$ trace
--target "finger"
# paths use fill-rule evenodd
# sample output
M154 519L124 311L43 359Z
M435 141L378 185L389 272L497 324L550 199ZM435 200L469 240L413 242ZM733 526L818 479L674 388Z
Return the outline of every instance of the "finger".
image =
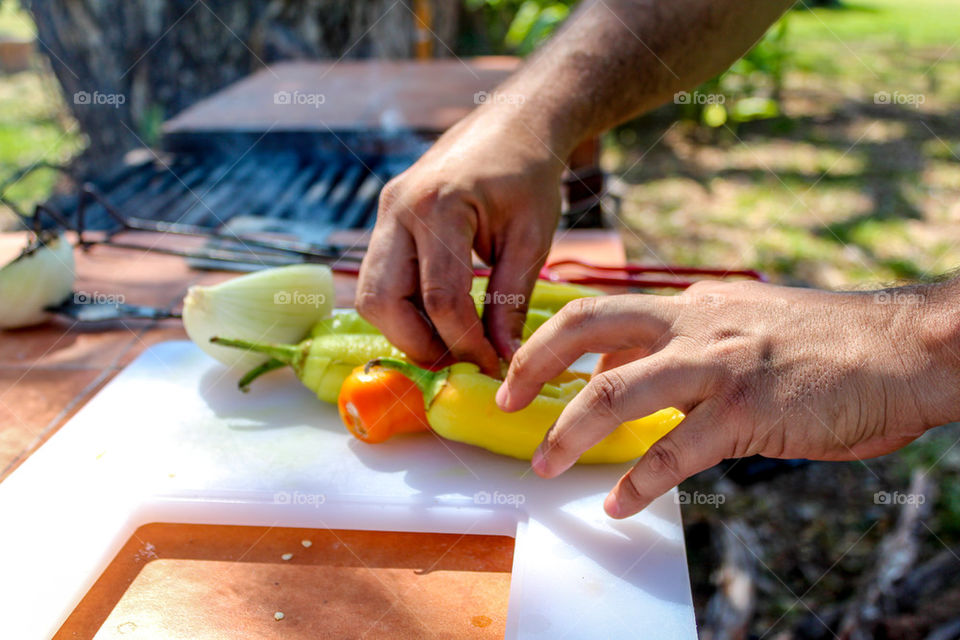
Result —
M708 412L702 409L694 409L679 426L655 443L627 474L622 477L604 501L604 510L613 518L624 518L638 513L661 495L691 476L715 465L725 458L733 457L734 445L732 431L724 425L717 425L708 416Z
M673 407L687 413L707 396L713 384L710 365L698 362L680 353L678 349L667 348L649 357L597 375L584 388L566 407L539 446L531 462L535 472L544 477L555 477L574 464L585 451L599 442L624 422L646 416L666 407Z
M360 268L355 305L360 314L380 329L390 342L418 363L431 364L441 358L446 351L446 347L436 334L432 326L410 299L417 295L419 282L415 247L412 238L404 227L390 223L384 223L377 226L371 238L369 248Z
M637 347L632 349L628 349L607 353L601 355L594 370L594 375L605 371L619 367L652 354L647 347Z
M514 411L523 408L536 396L543 384L563 371L586 352L604 353L645 346L651 352L661 348L669 336L671 324L677 313L676 305L670 303L671 297L649 295L618 295L575 300L564 306L559 313L540 327L516 353L511 363L508 374L497 395L498 406L505 411Z
M520 346L524 323L531 294L550 247L533 246L528 238L516 241L508 240L494 263L489 280L483 315L483 320L489 337L500 357L509 362Z
M461 224L460 228L450 227L443 230L443 238L429 225L423 225L418 231L415 239L420 269L420 288L424 307L433 325L451 354L458 360L468 360L477 364L488 375L499 375L499 359L491 343L487 340L470 291L473 274L471 257L474 229L469 226L468 217L451 211L445 218L453 225Z

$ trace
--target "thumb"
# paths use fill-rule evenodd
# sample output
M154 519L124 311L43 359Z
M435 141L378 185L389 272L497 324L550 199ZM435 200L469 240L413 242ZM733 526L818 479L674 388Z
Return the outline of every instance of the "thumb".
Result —
M604 508L611 517L624 518L638 513L657 498L691 476L715 465L727 457L732 457L733 445L729 430L708 420L706 411L700 408L692 411L678 426L655 443L626 475L622 477L604 501Z
M531 294L547 255L549 247L537 253L517 242L505 244L503 251L492 268L484 301L483 321L489 338L500 357L509 362L520 346L524 322L529 305Z

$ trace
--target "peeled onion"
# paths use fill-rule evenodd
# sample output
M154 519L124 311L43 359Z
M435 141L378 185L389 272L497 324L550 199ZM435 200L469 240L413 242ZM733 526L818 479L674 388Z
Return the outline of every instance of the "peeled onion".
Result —
M334 303L334 288L331 270L325 265L302 264L268 269L237 277L213 286L191 286L184 300L182 316L184 327L190 339L205 352L229 367L245 370L258 366L269 358L264 355L211 344L209 340L215 336L259 342L294 343L306 337L315 323L331 314Z
M12 261L0 268L0 328L7 329L31 326L46 321L50 315L45 308L63 303L71 293L75 277L73 247L64 236L60 235L50 239L40 238L37 245L27 249Z

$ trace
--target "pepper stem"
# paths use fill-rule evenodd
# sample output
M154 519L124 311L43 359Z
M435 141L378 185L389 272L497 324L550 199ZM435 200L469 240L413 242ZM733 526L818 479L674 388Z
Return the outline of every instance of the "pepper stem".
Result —
M285 364L291 365L295 370L299 371L309 347L304 348L305 342L298 345L263 343L254 342L240 339L223 338L215 336L211 338L210 342L218 345L262 353Z
M423 394L425 407L428 411L434 400L446 383L449 373L449 367L436 371L427 370L405 361L394 358L384 357L368 361L364 367L364 373L368 373L372 367L381 367L399 372L414 382Z
M260 376L276 369L286 366L284 362L275 358L273 358L248 371L238 382L238 386L242 392L247 392L251 383Z

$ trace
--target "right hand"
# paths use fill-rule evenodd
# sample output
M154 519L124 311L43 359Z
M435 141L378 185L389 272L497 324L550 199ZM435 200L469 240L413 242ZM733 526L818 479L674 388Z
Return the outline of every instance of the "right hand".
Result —
M386 185L381 194L376 225L360 273L356 301L358 312L377 326L392 343L420 364L432 365L450 358L475 362L488 374L499 374L499 357L509 361L518 347L529 297L549 249L560 211L559 181L565 164L508 110L491 104L478 109L445 133L421 159ZM482 324L469 294L473 273L472 248L492 269Z

